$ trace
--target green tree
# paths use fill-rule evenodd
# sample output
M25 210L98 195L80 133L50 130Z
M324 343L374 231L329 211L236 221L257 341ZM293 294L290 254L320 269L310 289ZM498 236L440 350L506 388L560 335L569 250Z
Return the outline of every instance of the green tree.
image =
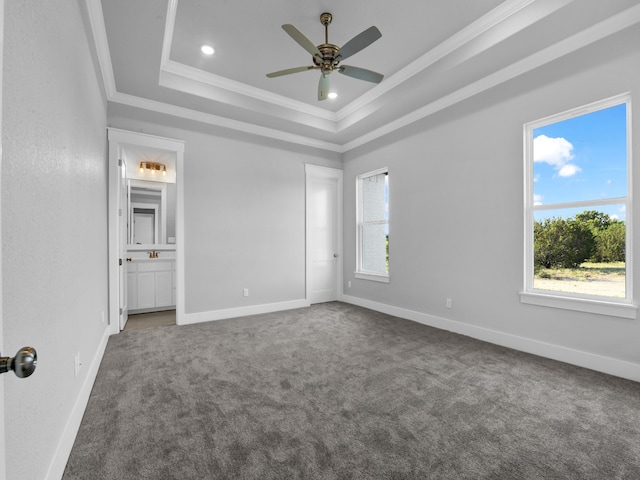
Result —
M539 222L534 222L534 265L549 268L575 268L588 259L594 254L596 246L595 238L591 228L587 222L571 218L567 219L553 217Z
M598 261L603 262L614 262L625 261L626 245L626 224L622 221L612 220L609 227L599 232L596 237L596 246Z
M593 254L589 260L596 262L612 262L625 260L625 232L626 228L623 222L611 217L607 214L593 210L588 210L576 215L576 220L582 222L590 228L595 238L596 246Z
M578 221L587 223L593 230L598 231L604 230L608 228L612 221L609 215L602 212L597 211L593 210L588 210L583 212L576 215L575 218Z

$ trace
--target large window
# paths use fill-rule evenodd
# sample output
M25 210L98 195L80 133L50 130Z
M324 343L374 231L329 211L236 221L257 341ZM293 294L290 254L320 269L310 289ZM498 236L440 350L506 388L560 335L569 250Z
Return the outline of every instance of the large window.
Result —
M630 98L625 95L599 102L525 125L525 229L526 241L524 302L635 318L631 295L631 225L630 126Z
M385 282L389 282L389 196L388 169L384 168L358 176L356 189L357 193L357 261L355 276L359 278Z

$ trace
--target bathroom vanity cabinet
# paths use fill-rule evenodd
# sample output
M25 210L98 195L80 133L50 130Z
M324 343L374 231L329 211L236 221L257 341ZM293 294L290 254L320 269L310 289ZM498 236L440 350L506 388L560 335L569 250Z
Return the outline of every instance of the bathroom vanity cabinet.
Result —
M175 308L176 296L175 259L135 259L127 264L127 294L129 313L136 313L165 310Z

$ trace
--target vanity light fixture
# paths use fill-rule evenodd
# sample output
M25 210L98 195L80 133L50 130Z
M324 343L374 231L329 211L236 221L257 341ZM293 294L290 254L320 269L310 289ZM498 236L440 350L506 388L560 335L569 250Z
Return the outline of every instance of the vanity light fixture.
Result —
M161 176L167 176L167 170L165 165L151 162L140 162L138 171L140 174L144 174L157 175L159 171Z
M335 92L332 92L328 93L328 98L331 99L336 99L338 96L339 95Z

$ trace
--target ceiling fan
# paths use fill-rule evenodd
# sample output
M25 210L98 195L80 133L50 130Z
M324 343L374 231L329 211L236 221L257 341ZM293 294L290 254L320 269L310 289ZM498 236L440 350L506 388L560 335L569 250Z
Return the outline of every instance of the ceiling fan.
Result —
M328 98L330 85L329 76L333 71L358 79L375 83L380 83L384 76L379 73L362 68L344 65L340 65L340 62L360 51L371 44L382 36L377 27L372 26L357 35L341 47L328 43L328 26L332 21L332 14L323 12L320 16L320 21L325 28L325 43L316 46L302 33L294 26L290 24L282 25L283 30L292 37L295 41L312 55L314 65L310 66L296 67L269 73L265 76L270 78L297 73L309 70L321 70L321 75L318 88L318 100L324 100Z

